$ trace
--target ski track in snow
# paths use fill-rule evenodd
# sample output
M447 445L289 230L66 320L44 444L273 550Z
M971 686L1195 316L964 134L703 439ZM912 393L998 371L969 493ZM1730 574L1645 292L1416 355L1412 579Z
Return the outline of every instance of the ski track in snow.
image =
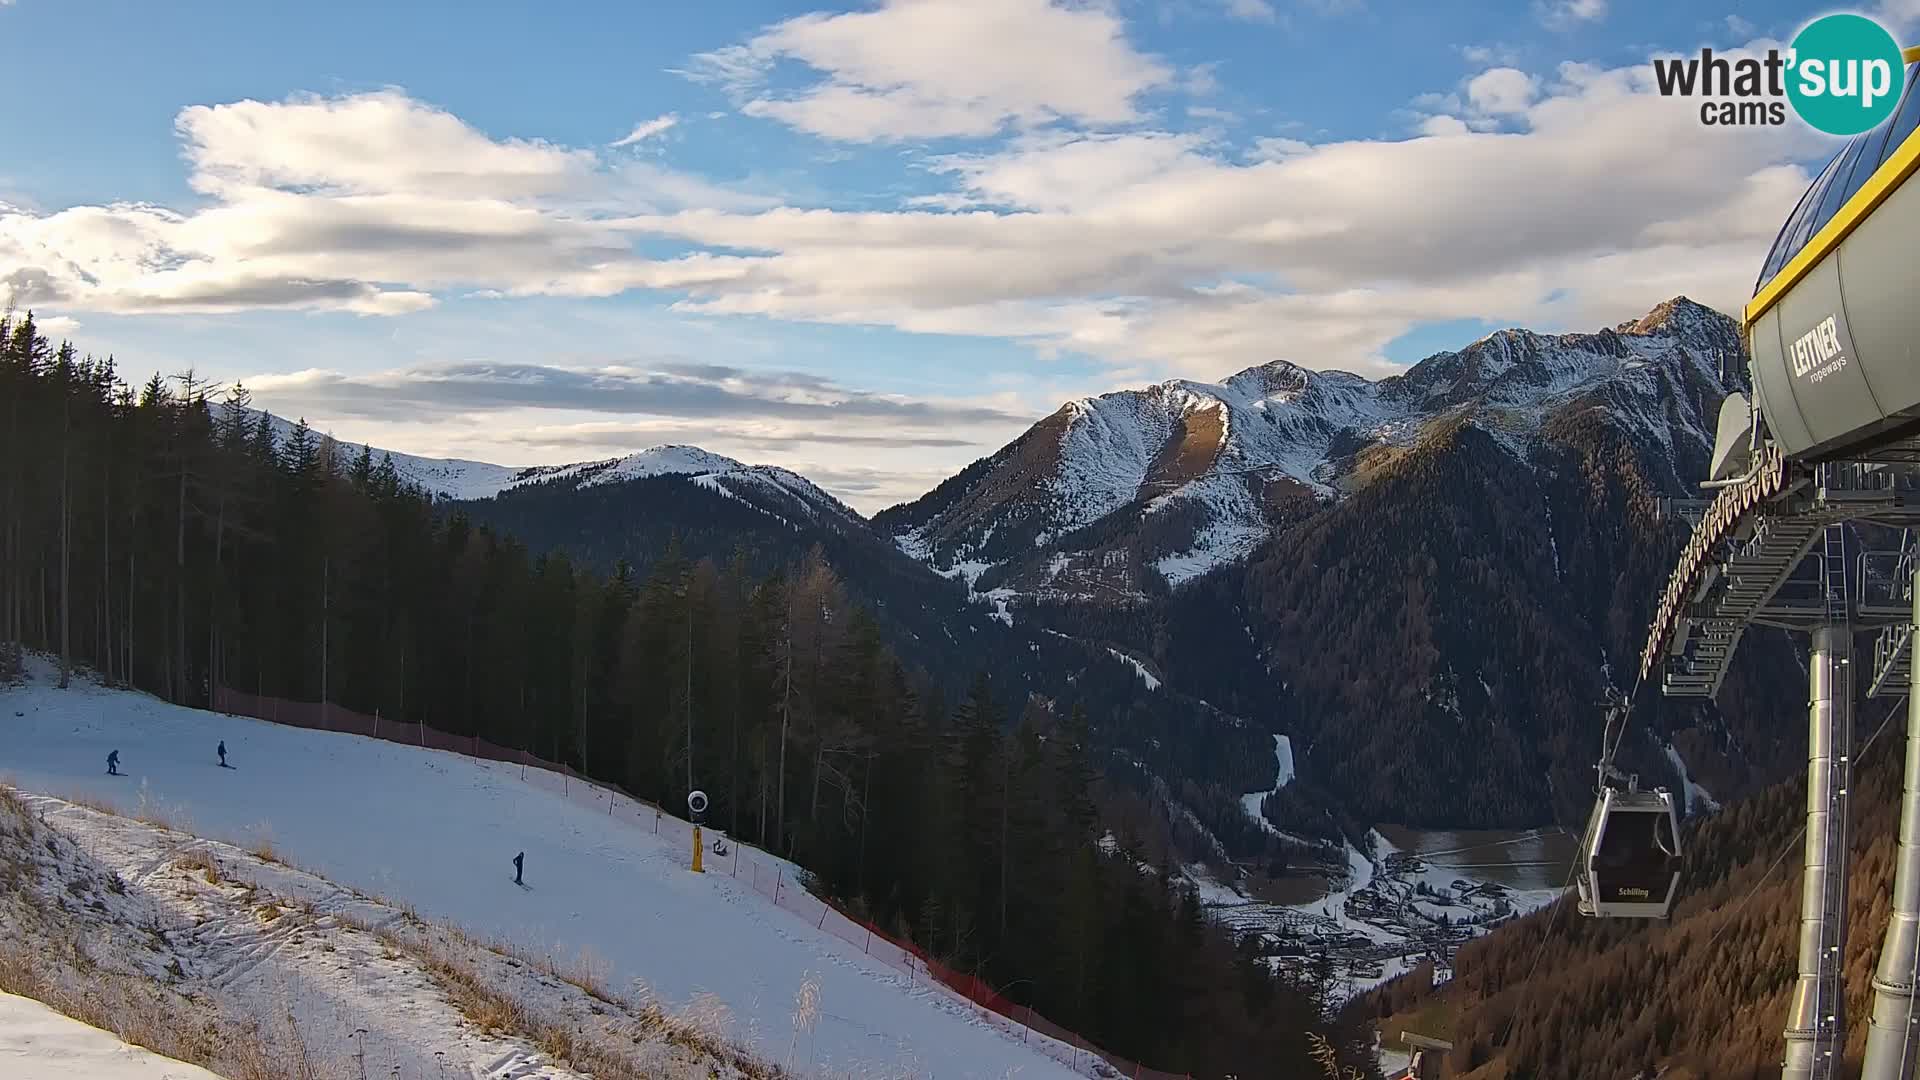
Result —
M351 889L404 901L429 919L449 919L477 934L567 959L588 951L608 965L613 986L642 980L669 1010L684 1009L697 994L713 994L732 1012L746 1048L776 1062L786 1058L796 994L809 973L820 981L821 1018L812 1040L816 1069L890 1073L905 1065L928 1077L1069 1077L1074 1071L985 1023L956 996L893 969L771 905L746 882L711 871L698 877L685 870L686 855L650 834L654 810L617 796L611 816L605 796L564 795L521 781L519 768L390 743L179 708L142 695L78 684L64 693L42 685L0 692L1 772L26 791L97 798L132 813L143 796L197 834L245 843L266 835L287 858ZM511 855L524 849L530 892L512 888ZM238 769L216 771L211 747L223 738ZM101 763L112 749L120 750L123 777L108 778ZM772 869L779 861L748 851Z

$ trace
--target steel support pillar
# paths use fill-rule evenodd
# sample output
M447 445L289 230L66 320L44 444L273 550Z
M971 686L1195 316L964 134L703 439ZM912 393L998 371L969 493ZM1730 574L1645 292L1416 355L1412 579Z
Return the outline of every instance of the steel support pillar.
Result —
M1880 959L1873 979L1874 1001L1861 1076L1863 1080L1914 1080L1920 1053L1920 1037L1916 1037L1916 982L1920 982L1920 662L1910 665L1907 703L1908 721L1903 792L1896 855L1893 901ZM1916 566L1912 592L1914 631L1920 635L1920 566Z
M1839 1052L1844 1044L1843 967L1847 902L1847 792L1853 721L1852 634L1844 618L1814 631L1810 667L1808 799L1797 975L1787 1026L1783 1080L1826 1080L1839 1075Z

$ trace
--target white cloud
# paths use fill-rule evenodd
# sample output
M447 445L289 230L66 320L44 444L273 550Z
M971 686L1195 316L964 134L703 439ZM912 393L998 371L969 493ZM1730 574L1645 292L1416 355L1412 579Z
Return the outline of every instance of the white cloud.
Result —
M1495 43L1461 46L1459 50L1463 58L1468 63L1482 68L1492 66L1514 66L1518 63L1519 51L1510 45Z
M213 203L191 213L144 205L78 207L52 214L0 210L0 283L58 313L315 307L385 314L418 308L446 290L590 296L660 289L684 312L890 328L1024 342L1043 355L1078 350L1131 372L1215 377L1269 359L1378 371L1384 345L1421 322L1474 316L1517 325L1546 319L1586 326L1614 323L1677 291L1732 310L1749 290L1757 262L1806 179L1794 162L1824 145L1800 128L1703 130L1692 108L1655 94L1650 69L1566 64L1548 78L1486 72L1432 103L1420 138L1309 143L1272 137L1239 147L1190 132L1029 130L991 151L918 159L951 187L920 207L847 211L764 205L689 176L541 143L494 139L403 97L214 108L182 120L195 177ZM640 244L685 246L679 257L642 257ZM1486 112L1498 111L1499 131L1474 130Z
M1725 17L1725 23L1729 31L1735 38L1743 41L1751 39L1758 32L1755 24L1737 14L1730 14Z
M1552 29L1568 29L1584 24L1592 24L1603 21L1608 12L1608 0L1536 0L1535 8L1536 14L1542 23Z
M492 140L451 115L392 90L341 98L300 97L275 103L247 100L224 105L188 107L177 116L176 128L186 143L196 189L215 196L266 188L311 190L340 195L411 193L507 200L582 191L594 181L596 160L590 151L570 150L535 140Z
M1180 89L1186 93L1198 97L1211 96L1219 91L1220 85L1217 74L1219 62L1209 62L1194 65L1180 82Z
M1264 161L1276 161L1305 154L1312 150L1312 145L1302 140L1284 137L1262 137L1255 140L1255 147L1248 156L1253 160Z
M704 262L682 309L1019 339L1041 348L1080 350L1118 363L1209 378L1279 355L1305 364L1379 370L1379 349L1421 321L1476 316L1514 324L1544 319L1600 326L1641 312L1654 300L1678 291L1732 310L1750 288L1755 265L1806 179L1790 162L1818 148L1798 130L1704 133L1691 109L1656 95L1648 66L1613 70L1569 63L1550 82L1482 84L1479 104L1499 108L1513 130L1477 132L1458 117L1430 118L1426 138L1299 145L1274 142L1244 165L1196 136L1159 132L1028 137L997 153L941 159L970 213L776 211L755 215L697 212L663 217L643 226L698 245L747 253Z
M369 315L400 315L433 305L436 290L459 287L515 294L601 295L645 282L652 264L638 258L615 216L701 206L743 209L772 204L657 165L603 161L593 153L533 140L491 138L449 114L390 90L341 98L300 97L280 103L249 101L184 109L176 119L195 189L211 197L210 205L191 214L141 203L73 207L46 214L0 205L0 296L17 302L113 312L215 313L268 308L344 310Z
M1230 18L1252 22L1273 23L1277 21L1277 12L1269 0L1226 0L1226 12Z
M1534 77L1512 67L1501 67L1488 70L1470 79L1466 86L1468 99L1476 109L1490 115L1524 114L1538 92L1538 82Z
M664 133L678 124L678 114L669 113L650 120L640 122L624 137L609 145L616 147L622 147L638 143Z
M1226 124L1238 123L1240 118L1237 114L1229 110L1210 106L1201 106L1196 105L1185 108L1186 115L1193 119Z
M1882 22L1898 32L1908 32L1920 30L1920 0L1882 0L1869 13ZM1912 39L1908 38L1901 44L1912 44Z
M355 372L318 368L244 375L257 406L285 416L300 416L337 437L430 454L515 464L601 459L665 443L692 443L748 462L779 459L866 512L920 495L951 472L953 459L990 454L1052 405L995 392L968 397L920 398L859 392L807 372L676 362L580 365L468 362L423 364Z
M890 0L871 11L805 15L768 27L750 41L697 56L687 73L723 85L745 99L743 111L828 138L856 142L991 135L1012 124L1030 128L1062 120L1088 124L1125 124L1138 119L1133 100L1144 91L1169 83L1173 73L1165 65L1132 49L1119 15L1099 4L1071 5L1040 0L976 0L960 5L932 0ZM765 74L782 58L797 61L823 74L825 79L791 95L774 95L763 86Z

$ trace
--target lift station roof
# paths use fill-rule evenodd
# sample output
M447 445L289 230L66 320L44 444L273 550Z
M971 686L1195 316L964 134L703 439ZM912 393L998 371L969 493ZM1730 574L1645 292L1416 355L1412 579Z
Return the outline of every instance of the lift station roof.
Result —
M1920 54L1909 49L1905 97L1887 122L1850 140L1817 176L1777 236L1745 313L1757 403L1772 435L1791 458L1820 459L1896 438L1920 426L1920 240L1920 185L1906 182L1920 166Z

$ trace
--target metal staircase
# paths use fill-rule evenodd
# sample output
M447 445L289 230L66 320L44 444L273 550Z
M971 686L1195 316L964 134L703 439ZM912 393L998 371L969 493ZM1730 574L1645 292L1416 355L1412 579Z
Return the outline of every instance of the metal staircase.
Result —
M1675 654L1665 669L1663 691L1670 696L1714 697L1745 631L1788 579L1825 530L1826 514L1759 516L1746 540L1733 542L1733 554L1705 579L1674 639Z
M1912 646L1914 627L1910 621L1898 621L1881 628L1874 645L1874 661L1868 693L1869 698L1897 697L1908 693L1912 668ZM1903 532L1901 548L1891 576L1893 589L1890 600L1911 605L1916 554L1920 552L1920 533L1908 528Z
M1852 520L1900 526L1915 526L1920 504L1911 483L1893 470L1854 462L1816 466L1809 485L1768 498L1754 498L1725 530L1718 552L1705 552L1705 564L1675 622L1662 669L1662 689L1667 696L1714 697L1748 626L1756 623L1803 631L1830 620L1832 597L1846 595L1849 563L1831 548L1841 540L1827 539L1824 564L1819 578L1796 578L1794 573L1831 525ZM1873 574L1881 589L1861 592L1855 622L1891 624L1876 645L1876 675L1883 665L1908 664L1906 617L1912 564L1909 560L1891 574ZM1873 693L1899 693L1905 668L1888 667L1886 677L1873 680ZM1867 560L1894 561L1893 552L1862 554L1862 587L1868 585ZM1907 583L1898 585L1900 572L1908 573ZM1911 539L1902 549L1912 552Z

